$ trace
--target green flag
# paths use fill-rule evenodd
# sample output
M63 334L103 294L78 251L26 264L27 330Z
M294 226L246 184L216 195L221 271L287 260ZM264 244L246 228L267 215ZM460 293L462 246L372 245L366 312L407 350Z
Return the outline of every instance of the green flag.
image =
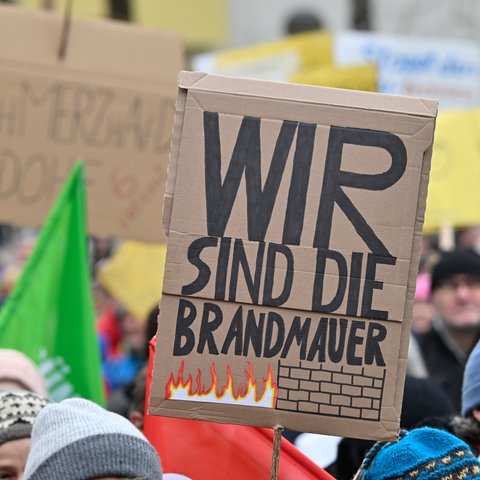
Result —
M37 241L14 288L0 310L0 348L11 348L21 351L37 364L45 377L50 397L55 401L74 396L81 396L104 406L104 396L99 343L95 328L95 314L91 288L88 258L86 221L84 163L78 160L73 168L41 230Z

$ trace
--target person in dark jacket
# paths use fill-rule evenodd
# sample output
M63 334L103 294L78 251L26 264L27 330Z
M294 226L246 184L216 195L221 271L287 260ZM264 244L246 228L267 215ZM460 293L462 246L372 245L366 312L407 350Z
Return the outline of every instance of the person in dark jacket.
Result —
M433 320L431 330L425 333L415 335L429 376L435 380L449 395L458 413L461 409L461 397L463 373L468 356L480 337L480 255L474 250L467 247L443 253L433 268L431 282L432 302L436 311L436 316Z
M461 415L455 416L450 423L454 433L467 443L468 443L473 452L478 456L480 455L480 342L478 342L469 357L466 366L463 379L462 400L462 408Z

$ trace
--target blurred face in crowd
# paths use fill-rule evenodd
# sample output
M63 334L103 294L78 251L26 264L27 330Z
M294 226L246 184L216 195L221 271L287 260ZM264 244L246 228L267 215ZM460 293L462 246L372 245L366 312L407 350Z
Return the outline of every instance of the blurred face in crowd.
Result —
M122 338L124 343L131 349L135 351L141 351L145 348L146 340L146 323L137 318L136 316L130 313L126 312L124 316L121 321Z
M24 472L27 458L30 448L30 439L28 438L9 441L0 446L0 479L5 480L22 480L24 477Z
M480 276L460 274L448 278L435 289L432 294L432 301L435 307L447 326L453 329L471 328L480 326Z

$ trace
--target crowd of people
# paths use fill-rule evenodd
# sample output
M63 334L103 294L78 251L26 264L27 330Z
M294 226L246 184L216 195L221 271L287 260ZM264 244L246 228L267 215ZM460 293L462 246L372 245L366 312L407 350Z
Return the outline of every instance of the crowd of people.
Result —
M425 246L421 254L413 312L411 338L400 425L401 430L398 442L376 442L354 438L327 439L321 435L284 431L284 435L301 450L319 462L336 480L414 478L430 479L457 478L480 478L480 317L480 234L476 227L457 232L456 246L446 252L439 248L435 237L425 238ZM115 251L115 242L92 240L91 253L92 286L97 310L97 327L107 399L106 407L102 407L86 399L74 398L55 402L49 399L47 387L39 369L22 353L9 349L0 349L0 478L41 480L60 479L162 479L161 458L142 432L144 411L149 340L156 334L158 304L153 305L147 318L138 319L99 282L97 274L102 264L110 259ZM21 271L21 263L28 255L28 247L19 244L15 247L20 254L10 265L1 255L0 294L6 299Z
M143 434L143 423L149 339L155 335L158 311L158 302L152 304L150 314L145 319L128 310L121 298L115 298L100 281L99 271L104 263L112 260L120 242L92 237L90 241L91 283L97 317L96 326L101 357L106 405L100 406L87 399L73 398L55 402L49 398L47 381L39 367L20 351L8 348L0 349L0 478L12 480L29 479L78 479L105 479L155 480L162 479L162 467L159 455ZM0 307L11 293L34 246L38 232L34 229L3 227L0 242Z
M399 466L393 475L391 470L387 476L378 468L378 464L410 447L416 442L424 441L432 435L431 429L435 428L451 435L445 438L464 441L464 447L476 458L480 453L480 317L480 229L476 226L459 229L455 232L454 246L446 249L440 247L441 242L437 235L425 236L421 253L412 318L412 326L400 424L403 432L401 440L396 445L388 444L376 445L373 441L353 438L333 438L320 435L286 431L287 437L308 455L315 459L338 480L351 480L356 473L356 478L479 478L478 466L474 468L475 474L466 469L465 476L443 476L437 472L418 477L407 473L409 466L403 457L403 472ZM428 446L430 458L441 453L439 449L434 449L436 441ZM406 434L419 428L427 429L417 435ZM421 452L414 462L425 460ZM388 453L379 455L375 453L378 448ZM422 452L421 446L418 442L416 449Z

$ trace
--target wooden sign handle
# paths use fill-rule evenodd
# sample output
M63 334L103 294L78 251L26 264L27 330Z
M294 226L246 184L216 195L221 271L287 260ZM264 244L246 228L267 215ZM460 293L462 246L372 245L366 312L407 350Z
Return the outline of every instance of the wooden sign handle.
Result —
M274 438L273 449L271 469L271 473L270 480L278 480L278 469L280 457L281 440L283 428L282 426L276 426L274 429Z

